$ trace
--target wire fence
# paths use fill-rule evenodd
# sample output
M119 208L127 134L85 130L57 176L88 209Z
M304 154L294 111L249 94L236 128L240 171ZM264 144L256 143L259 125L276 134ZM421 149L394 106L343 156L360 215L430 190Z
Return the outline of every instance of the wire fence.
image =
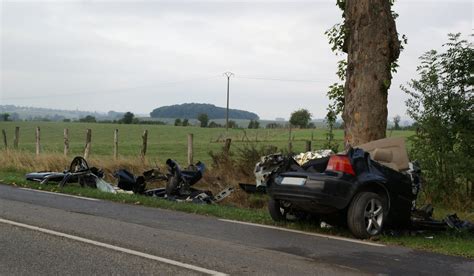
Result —
M88 124L73 124L69 127L62 128L57 125L51 124L34 125L30 124L21 127L12 124L2 129L2 147L6 150L16 150L29 152L38 155L49 153L62 154L66 156L75 156L79 155L87 158L92 155L99 156L110 156L117 160L121 156L138 156L144 159L147 155L158 156L165 158L187 159L188 163L192 163L196 156L200 159L205 159L209 152L222 150L227 144L229 152L231 142L236 148L251 144L259 146L274 146L280 150L291 152L301 152L322 148L326 141L320 133L316 134L312 131L299 132L286 129L263 129L251 130L241 129L228 132L223 130L195 128L171 127L161 128L157 126L127 126ZM342 144L343 139L335 141Z

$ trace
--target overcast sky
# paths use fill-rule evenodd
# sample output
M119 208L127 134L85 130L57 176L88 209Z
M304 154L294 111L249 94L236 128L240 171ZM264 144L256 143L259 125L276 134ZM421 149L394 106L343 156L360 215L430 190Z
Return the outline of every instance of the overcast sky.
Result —
M341 13L335 5L336 0L318 1L167 1L1 1L0 104L6 104L106 112L110 110L147 114L156 107L187 102L210 103L220 106L226 105L226 80L222 74L228 70L235 74L230 83L230 107L255 112L263 119L288 118L291 112L300 108L308 108L315 118L324 118L328 102L326 94L328 86L338 80L335 74L338 57L332 53L324 32L333 25L341 21ZM398 114L405 118L405 95L398 87L414 77L419 55L430 49L439 49L450 32L461 32L466 39L473 29L473 1L428 1L398 0L393 9L400 15L397 21L398 33L407 35L408 43L400 58L400 67L389 92L389 119Z

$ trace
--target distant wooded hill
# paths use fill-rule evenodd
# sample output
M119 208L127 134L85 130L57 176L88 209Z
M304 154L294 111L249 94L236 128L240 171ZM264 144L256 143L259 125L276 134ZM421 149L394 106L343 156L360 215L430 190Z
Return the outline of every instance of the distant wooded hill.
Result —
M9 105L0 105L0 114L5 113L9 113L9 120L14 121L22 120L31 121L63 121L64 119L77 120L84 117L88 116L92 116L99 120L114 120L121 119L125 112L107 111L109 112L95 112L75 110L66 110L47 108L32 107ZM144 116L139 114L134 114L137 116Z
M156 118L186 118L190 119L197 118L199 114L204 113L208 115L209 119L221 119L226 117L226 108L218 107L211 104L189 103L184 104L167 106L160 107L153 110L150 114L151 117ZM242 110L233 109L229 109L229 118L234 119L259 120L259 116L254 113Z

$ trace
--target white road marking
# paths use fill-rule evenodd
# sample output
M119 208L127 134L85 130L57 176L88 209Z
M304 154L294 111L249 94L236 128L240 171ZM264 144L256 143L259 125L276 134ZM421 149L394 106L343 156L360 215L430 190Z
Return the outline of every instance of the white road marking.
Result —
M328 235L316 233L307 232L296 230L279 227L267 225L258 224L254 223L244 222L232 220L222 219L218 219L221 221L234 223L246 225L259 227L278 230L283 231L301 234L319 237L330 239L345 241L355 243L373 246L378 247L385 247L385 245L353 239Z
M48 234L65 238L89 244L113 250L120 252L145 258L168 264L211 275L221 276L228 275L224 273L200 267L169 259L145 253L125 248L80 237L39 227L17 222L0 218L0 223L3 223L32 230Z
M75 198L87 200L92 201L101 201L98 199L85 197L72 195L60 193L47 191L33 189L27 188L20 188L18 189L32 191L41 193L45 193L50 194L62 196Z

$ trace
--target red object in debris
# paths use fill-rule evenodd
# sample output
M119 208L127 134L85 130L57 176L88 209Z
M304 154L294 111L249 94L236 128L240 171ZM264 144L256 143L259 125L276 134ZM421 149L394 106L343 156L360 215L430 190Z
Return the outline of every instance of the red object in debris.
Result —
M329 171L334 171L341 172L355 176L355 173L351 164L350 161L349 157L345 155L334 155L330 157L326 170Z

